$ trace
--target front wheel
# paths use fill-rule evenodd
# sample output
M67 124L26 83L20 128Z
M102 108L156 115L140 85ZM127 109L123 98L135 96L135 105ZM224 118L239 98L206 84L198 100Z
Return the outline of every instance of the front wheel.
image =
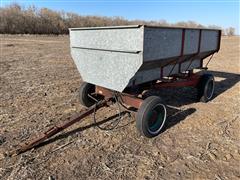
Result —
M136 126L141 135L142 135L149 138L154 137L161 133L161 131L163 128L165 124L167 113L166 107L160 97L156 96L150 96L144 100L137 113L136 118Z
M214 76L211 74L205 74L201 76L199 83L197 87L198 93L198 97L199 101L207 103L205 102L207 102L211 100L213 96L214 92L215 86Z
M90 96L91 94L95 92L95 85L85 82L83 82L80 87L79 94L79 100L82 105L86 107L88 107L92 106L95 102Z

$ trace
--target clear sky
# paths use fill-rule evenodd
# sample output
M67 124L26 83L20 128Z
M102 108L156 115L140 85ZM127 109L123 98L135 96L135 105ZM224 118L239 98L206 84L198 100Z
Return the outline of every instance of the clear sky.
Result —
M239 16L240 0L12 0L1 0L1 6L4 6L12 2L17 2L25 6L31 5L33 4L39 8L44 7L56 10L63 10L69 12L74 12L83 15L117 16L132 20L134 19L149 20L165 20L171 23L174 23L180 21L185 21L192 20L204 25L212 25L212 24L220 26L224 28L232 26L237 30L238 35L240 31L239 24Z

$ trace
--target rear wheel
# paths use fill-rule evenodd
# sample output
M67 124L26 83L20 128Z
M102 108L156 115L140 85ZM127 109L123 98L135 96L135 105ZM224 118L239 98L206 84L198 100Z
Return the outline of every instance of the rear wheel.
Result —
M211 100L213 96L215 87L214 76L211 74L204 74L200 79L200 81L197 88L198 90L198 97L199 101L207 103L205 102L207 102Z
M142 135L149 138L156 136L161 133L161 131L163 128L165 124L167 113L166 107L160 97L156 96L150 96L144 100L137 113L136 120L136 126L138 130L141 134Z
M95 92L95 85L85 82L83 82L80 87L79 94L79 100L80 102L83 106L88 107L92 106L95 102L95 101L89 96Z

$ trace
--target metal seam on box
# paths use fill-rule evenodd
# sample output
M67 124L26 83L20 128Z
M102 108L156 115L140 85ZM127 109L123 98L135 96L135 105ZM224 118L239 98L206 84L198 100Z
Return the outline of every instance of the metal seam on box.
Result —
M106 30L110 29L108 30L115 29L128 29L135 28L139 28L144 25L130 25L128 26L110 26L94 27L90 27L74 28L68 28L72 31L81 30Z
M181 63L182 59L181 58L182 58L184 53L185 39L185 33L186 29L183 29L182 32L182 43L181 48L180 60L178 68L179 74L181 70Z
M72 46L72 48L81 49L91 50L102 51L116 52L125 53L129 53L138 54L142 51L133 51L119 50L112 50L104 49L92 48L80 47Z
M198 51L197 54L201 53L200 52L201 46L201 40L202 34L202 30L200 28L199 35L198 47Z
M220 30L219 31L218 45L217 50L218 52L220 50L221 38L222 31Z

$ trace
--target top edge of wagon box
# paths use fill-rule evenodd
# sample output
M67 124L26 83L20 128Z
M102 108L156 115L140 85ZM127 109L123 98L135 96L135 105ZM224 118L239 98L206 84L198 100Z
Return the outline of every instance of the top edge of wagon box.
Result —
M70 42L71 48L79 48L91 50L106 50L114 52L127 53L139 53L144 51L144 46L148 47L148 44L157 45L149 41L153 38L158 41L155 37L161 34L164 36L164 34L157 31L162 30L166 32L170 30L170 31L179 32L176 34L167 34L172 38L176 38L173 36L178 36L182 42L181 47L184 48L185 42L189 42L189 40L193 39L196 41L193 43L197 43L202 51L200 39L198 38L205 38L205 42L207 41L208 37L212 38L214 35L216 38L209 41L215 41L216 47L212 48L213 52L218 52L220 48L221 31L220 29L200 28L181 27L171 26L163 26L141 25L127 25L125 26L113 26L91 27L69 28L70 36ZM210 35L205 35L202 33L213 33ZM77 35L78 32L82 32L81 36ZM146 39L149 39L148 43L144 43ZM158 34L151 33L155 31ZM188 43L188 46L191 46L191 43ZM87 33L83 32L87 30ZM104 32L104 34L100 33ZM209 50L208 48L205 50ZM191 32L187 33L184 32ZM108 31L109 29L109 35Z
M212 30L216 31L216 30L221 32L221 29L213 28L196 27L191 27L175 26L162 26L146 25L127 25L123 26L107 26L91 27L86 27L74 28L70 28L68 29L72 31L77 30L89 30L106 29L118 29L135 28L145 27L154 28L163 28L170 29L168 28L173 29L191 29L195 30L193 29L200 30Z

